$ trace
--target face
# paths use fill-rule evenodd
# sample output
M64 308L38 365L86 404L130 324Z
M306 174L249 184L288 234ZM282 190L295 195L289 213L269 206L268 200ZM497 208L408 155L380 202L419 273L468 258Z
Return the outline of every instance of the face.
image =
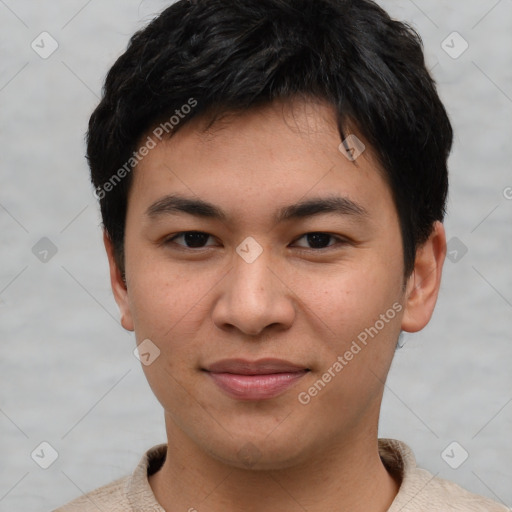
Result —
M409 296L415 293L411 279L404 294L403 257L399 222L392 198L369 147L353 163L339 150L340 140L333 111L324 104L298 102L272 105L219 121L206 131L201 120L188 123L169 140L159 143L136 167L129 196L125 240L126 290L110 256L114 291L125 328L135 330L137 343L144 342L147 364L142 367L156 396L164 408L168 428L207 454L231 464L273 469L304 461L314 453L365 435L377 426L383 387L401 328L408 317L413 331L431 314L428 306L416 324L407 315Z

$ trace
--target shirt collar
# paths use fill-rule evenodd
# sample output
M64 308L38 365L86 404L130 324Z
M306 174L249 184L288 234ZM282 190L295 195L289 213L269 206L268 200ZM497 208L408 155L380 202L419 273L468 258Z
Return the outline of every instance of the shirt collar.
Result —
M416 466L416 460L412 451L406 443L394 439L378 438L378 444L379 454L386 469L396 477L401 483L399 491L388 512L397 512L405 507L428 483L434 477L426 472L424 478L412 477ZM167 451L167 444L160 444L152 448L145 453L132 475L126 482L126 493L133 512L166 512L163 508L159 505L149 483L148 477L158 471L164 463Z

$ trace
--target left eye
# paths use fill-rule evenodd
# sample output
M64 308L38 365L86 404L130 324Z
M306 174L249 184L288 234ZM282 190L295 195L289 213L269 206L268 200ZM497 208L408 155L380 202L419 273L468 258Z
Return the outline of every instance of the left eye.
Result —
M336 237L327 233L316 232L314 233L308 233L304 235L297 240L305 239L307 243L309 243L312 247L307 247L305 248L318 249L322 249L332 245L334 245L329 243L329 241L336 241Z

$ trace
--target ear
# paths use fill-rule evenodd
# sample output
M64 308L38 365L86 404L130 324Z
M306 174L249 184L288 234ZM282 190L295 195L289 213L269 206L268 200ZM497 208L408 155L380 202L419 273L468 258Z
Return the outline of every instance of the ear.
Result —
M124 281L120 270L115 260L113 244L105 229L103 232L103 239L109 262L111 287L117 304L119 308L121 316L121 323L124 328L129 331L134 331L134 326L129 303L127 287Z
M417 332L424 328L431 319L437 299L441 281L442 269L446 254L446 236L443 224L437 221L428 240L417 250L414 269L407 282L404 302L405 308L401 329L408 332Z

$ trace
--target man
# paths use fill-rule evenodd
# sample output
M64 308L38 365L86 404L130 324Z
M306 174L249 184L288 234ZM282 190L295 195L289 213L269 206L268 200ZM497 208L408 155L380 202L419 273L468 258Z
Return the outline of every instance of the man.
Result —
M413 453L405 443L376 436L383 389L401 331L418 332L429 322L438 296L446 245L443 223L448 185L446 162L452 145L452 127L425 66L419 36L368 0L179 0L136 35L108 74L102 99L89 123L88 156L96 195L100 201L112 286L125 329L134 331L146 377L164 410L168 443L149 450L133 474L82 497L60 510L245 511L502 511L506 508L416 467Z

